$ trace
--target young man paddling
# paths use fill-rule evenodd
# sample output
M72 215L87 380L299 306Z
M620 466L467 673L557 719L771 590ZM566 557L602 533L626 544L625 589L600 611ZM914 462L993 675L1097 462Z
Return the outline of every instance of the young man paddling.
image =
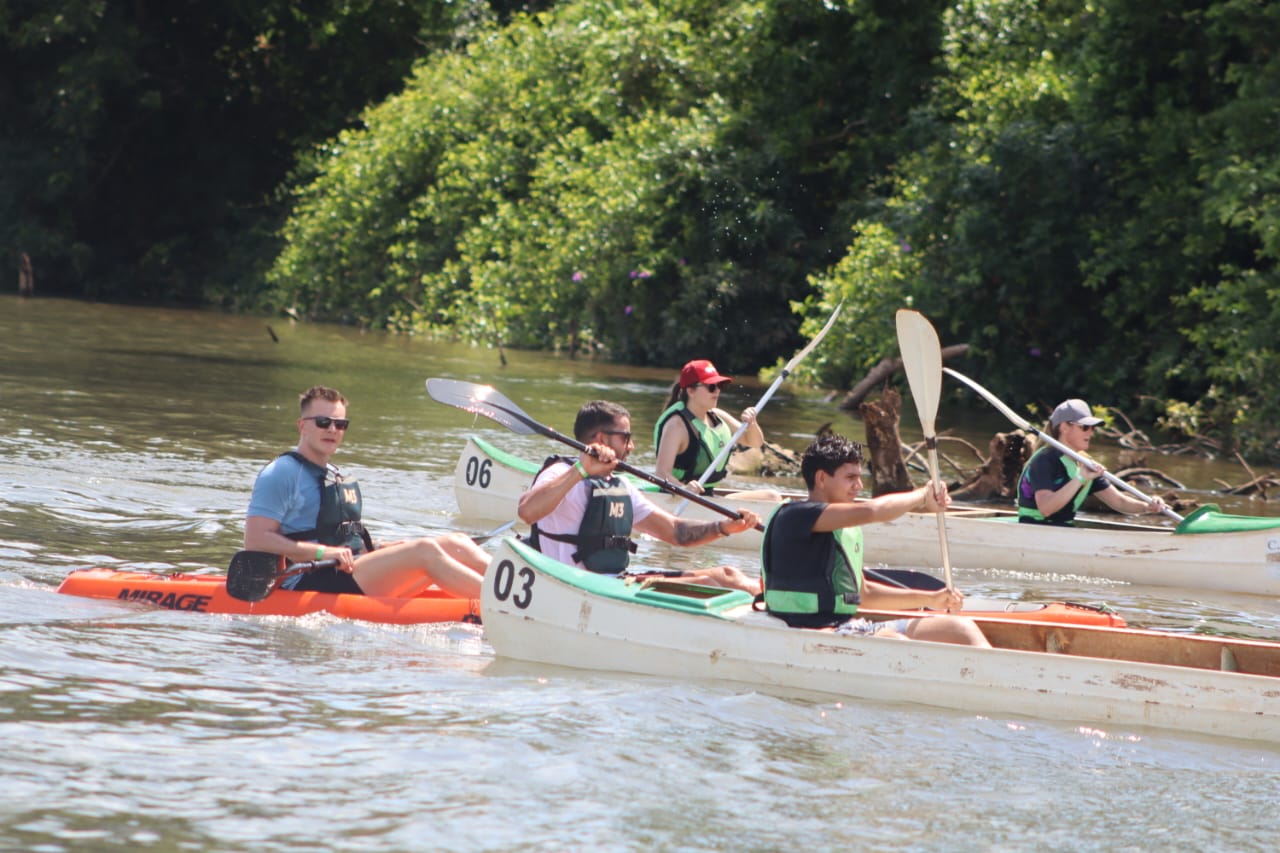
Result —
M939 511L951 502L944 485L936 494L931 484L910 492L890 494L855 503L862 484L862 446L845 438L832 435L816 439L802 455L802 473L808 489L807 500L784 504L771 516L762 545L764 600L768 611L794 627L836 627L839 632L935 641L986 647L991 646L972 619L941 615L883 623L855 618L859 608L899 610L926 607L938 610L959 611L963 596L953 590L924 591L898 588L865 579L862 568L862 525L893 520L911 510Z
M410 598L433 584L457 596L478 599L489 555L463 534L457 533L374 546L361 521L362 505L358 483L344 478L329 461L341 445L351 421L347 418L346 399L334 389L316 385L301 395L297 447L273 460L257 475L245 524L244 549L282 555L294 562L337 559L338 569L317 570L286 579L283 588Z
M674 545L689 546L706 543L753 528L760 522L756 514L745 510L740 518L715 521L695 521L678 518L654 505L631 482L614 474L618 463L625 460L634 446L629 412L623 407L607 401L591 401L582 406L575 419L574 436L590 448L576 459L555 457L537 476L531 488L520 497L518 516L533 526L532 545L560 562L611 575L625 571L635 546L629 537L634 529ZM682 579L759 593L759 582L728 566L682 573Z

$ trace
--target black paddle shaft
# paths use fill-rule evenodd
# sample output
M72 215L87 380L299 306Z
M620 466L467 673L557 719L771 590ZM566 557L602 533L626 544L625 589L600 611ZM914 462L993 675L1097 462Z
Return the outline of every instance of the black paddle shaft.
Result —
M490 386L485 386L454 380L432 378L426 382L428 394L437 401L476 414L480 414L517 432L531 431L565 444L585 453L591 452L586 445L532 419L513 403ZM617 468L622 471L730 518L741 519L743 514L619 460ZM526 428L526 430L515 429L517 424ZM756 529L763 530L763 525L757 524Z

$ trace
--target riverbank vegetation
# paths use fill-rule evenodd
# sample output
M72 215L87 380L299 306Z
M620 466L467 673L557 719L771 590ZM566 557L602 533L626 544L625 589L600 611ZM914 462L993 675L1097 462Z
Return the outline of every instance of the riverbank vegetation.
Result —
M840 326L800 368L809 383L846 389L895 348L892 310L908 303L930 316L946 344L970 344L963 368L1008 400L1050 406L1069 395L1117 407L1174 435L1209 435L1253 457L1280 457L1280 401L1267 384L1280 370L1273 329L1280 325L1280 53L1280 7L1255 0L998 0L874 2L867 0L578 0L539 4L400 2L261 3L249 8L187 3L166 14L92 0L0 1L1 40L22 73L0 83L8 123L0 135L0 244L16 268L22 252L32 259L39 291L129 300L199 302L521 347L555 348L665 366L711 354L725 370L755 369L784 359L844 301Z

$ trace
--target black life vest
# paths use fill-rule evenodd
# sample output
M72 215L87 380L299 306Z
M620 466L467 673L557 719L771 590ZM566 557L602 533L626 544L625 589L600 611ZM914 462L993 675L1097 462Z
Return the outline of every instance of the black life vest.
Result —
M296 451L291 450L282 455L292 456L317 478L321 496L321 505L314 529L285 534L288 538L298 541L314 541L325 545L348 547L356 554L373 550L372 539L361 521L362 501L359 485L355 479L346 480L332 463L323 467L315 464Z
M531 527L530 545L540 551L540 537L571 544L578 547L572 558L591 571L601 573L616 573L624 571L629 564L630 554L637 550L636 543L630 539L633 520L633 508L628 488L621 478L615 475L607 478L587 477L588 493L587 507L576 535L551 533L541 529L536 522ZM538 474L557 462L574 463L574 458L553 456L545 461Z
M815 627L840 623L857 613L863 581L862 527L844 528L830 532L812 533L812 526L827 504L804 501L783 505L770 517L762 542L761 556L764 604L770 613L781 618L793 627Z
M683 482L700 478L734 436L728 425L712 412L709 416L710 425L693 416L683 402L677 402L663 412L655 425L654 436L655 449L659 446L661 435L667 421L673 417L680 417L688 434L688 447L673 460L672 473L675 478ZM727 459L707 479L703 485L709 486L724 479L728 474Z

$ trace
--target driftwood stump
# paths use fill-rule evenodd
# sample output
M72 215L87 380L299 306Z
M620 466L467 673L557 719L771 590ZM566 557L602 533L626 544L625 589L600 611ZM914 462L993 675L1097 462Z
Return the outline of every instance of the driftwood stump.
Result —
M987 460L971 478L952 491L952 498L970 500L1015 499L1017 484L1022 470L1031 454L1031 445L1026 434L1019 430L1008 433L997 433L989 443Z
M913 488L901 451L902 444L899 431L901 396L894 388L887 388L879 399L863 403L858 407L864 422L869 457L867 461L871 475L873 497L888 493L907 491Z

